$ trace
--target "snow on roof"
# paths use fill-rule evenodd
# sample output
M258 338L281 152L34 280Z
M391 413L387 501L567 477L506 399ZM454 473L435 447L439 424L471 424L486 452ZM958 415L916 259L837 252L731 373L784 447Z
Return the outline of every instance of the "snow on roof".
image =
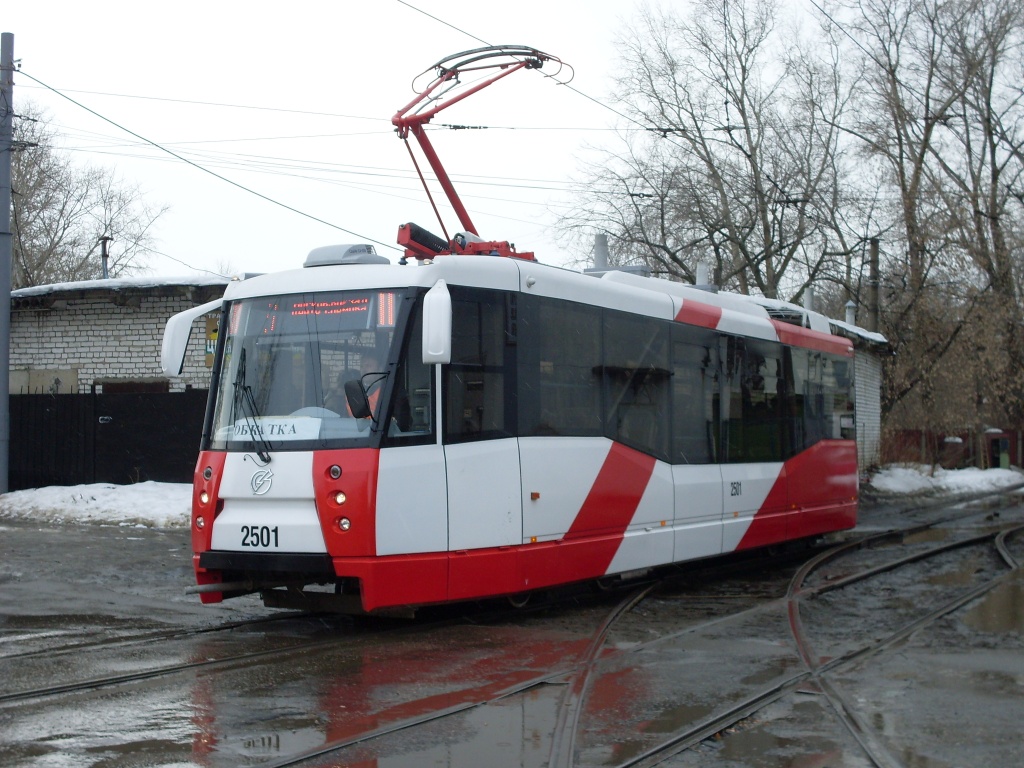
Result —
M833 319L829 319L830 324L837 328L845 331L850 335L854 335L874 344L883 345L888 347L889 343L886 337L880 333L868 331L866 329L837 320Z
M11 291L12 298L28 297L71 292L95 290L120 291L126 289L142 289L184 286L204 286L227 285L231 279L214 275L193 275L177 277L155 276L137 276L68 282L34 286Z

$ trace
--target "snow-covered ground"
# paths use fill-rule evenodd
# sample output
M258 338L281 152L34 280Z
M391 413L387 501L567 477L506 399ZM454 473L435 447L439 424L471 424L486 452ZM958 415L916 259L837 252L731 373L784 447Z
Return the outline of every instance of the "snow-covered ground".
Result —
M191 499L191 486L187 484L144 482L132 485L95 484L71 486L56 486L13 492L0 496L0 519L28 519L51 523L84 523L165 528L188 527ZM929 467L918 465L891 465L872 475L869 486L877 492L889 495L950 494L986 491L1024 483L1024 473L1018 470L980 469L946 470L939 468L931 475Z
M1024 473L1016 469L993 469L983 470L975 468L952 470L936 468L933 473L929 465L910 464L888 465L873 475L870 480L870 487L879 492L887 494L963 493L988 491L1024 483Z
M117 485L104 483L70 486L55 486L11 492L0 496L0 519L22 518L51 523L93 523L164 528L185 527L189 525L191 502L191 484L143 482L130 485Z

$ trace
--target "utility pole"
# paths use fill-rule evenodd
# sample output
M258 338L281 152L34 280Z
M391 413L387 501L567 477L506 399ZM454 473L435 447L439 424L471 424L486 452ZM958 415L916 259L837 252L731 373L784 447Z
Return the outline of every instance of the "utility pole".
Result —
M13 146L13 104L14 34L5 32L0 35L0 494L9 491L9 464L10 420L9 397L11 286L13 243L11 227L12 182L11 177Z

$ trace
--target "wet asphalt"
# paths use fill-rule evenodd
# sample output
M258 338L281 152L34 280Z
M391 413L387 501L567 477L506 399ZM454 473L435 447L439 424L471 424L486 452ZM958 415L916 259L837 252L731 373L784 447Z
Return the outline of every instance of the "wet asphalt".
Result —
M97 525L42 526L23 521L0 521L0 766L222 766L275 764L290 754L310 754L304 765L505 767L550 765L573 668L617 598L579 600L532 613L498 616L475 607L464 616L423 623L355 621L347 618L298 616L265 609L255 595L208 607L183 592L192 583L188 531ZM791 568L700 583L693 578L651 597L615 626L588 674L575 719L572 753L576 765L622 765L734 699L747 696L799 670L784 611L764 611L703 629L709 618L735 612L784 591ZM894 650L839 669L829 680L889 764L920 768L1020 765L1024 758L1024 580L1018 571L926 632L911 635ZM668 766L869 766L874 764L821 689L809 684L664 761ZM808 614L822 658L838 649L883 610L900 609L900 594L864 591L855 608ZM944 513L939 505L911 510L905 501L873 499L861 511L859 531L884 530L894 524ZM975 516L978 527L1024 522L1021 508L1003 503ZM997 566L967 556L934 579L943 585ZM323 757L312 756L321 746L353 742ZM105 679L100 687L74 687Z

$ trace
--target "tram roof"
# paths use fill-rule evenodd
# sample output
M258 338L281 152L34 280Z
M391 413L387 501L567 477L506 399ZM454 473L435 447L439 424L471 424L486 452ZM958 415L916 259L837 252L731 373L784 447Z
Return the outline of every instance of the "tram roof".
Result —
M619 271L604 272L600 277L536 262L498 257L444 255L423 265L359 264L317 266L258 276L228 285L224 298L232 299L323 290L364 290L415 287L429 288L443 278L448 284L513 291L600 306L670 320L680 320L740 335L776 342L786 336L788 342L842 353L850 342L860 339L885 344L883 337L793 305L784 305L803 313L801 327L772 317L773 304L767 300L726 292L714 292L686 284Z

